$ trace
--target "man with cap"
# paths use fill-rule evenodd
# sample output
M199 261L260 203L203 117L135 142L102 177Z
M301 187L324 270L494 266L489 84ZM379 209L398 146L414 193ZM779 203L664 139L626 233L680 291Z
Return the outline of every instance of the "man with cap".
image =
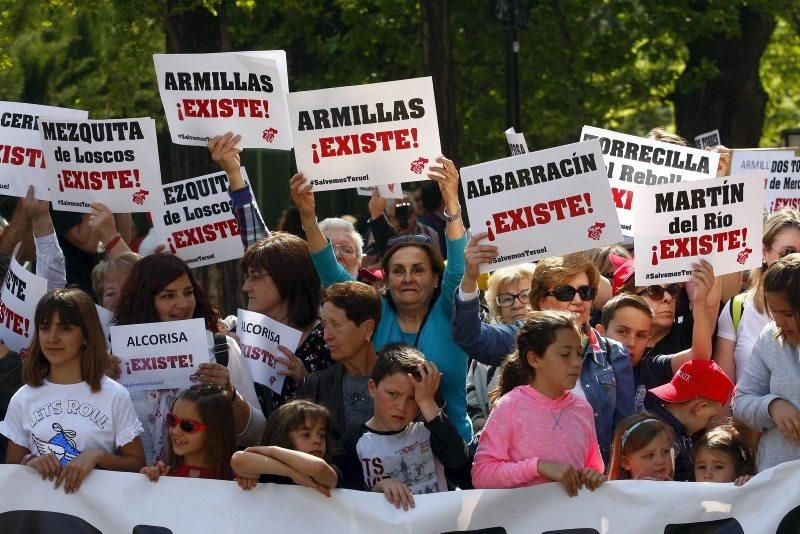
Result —
M675 436L675 481L694 481L694 471L691 451L693 435L705 429L708 423L730 399L734 386L731 380L715 362L701 360L693 360L683 364L669 383L649 390L645 399L645 408L651 413L657 416L672 428Z

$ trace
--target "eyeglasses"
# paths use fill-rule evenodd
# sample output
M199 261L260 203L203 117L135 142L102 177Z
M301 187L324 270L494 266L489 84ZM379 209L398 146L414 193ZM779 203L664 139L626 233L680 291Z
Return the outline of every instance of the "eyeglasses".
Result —
M557 300L561 302L571 302L577 293L582 301L592 301L595 297L597 293L597 289L593 286L587 285L583 285L577 288L567 285L563 285L545 293L545 296L552 296Z
M646 295L653 300L662 300L666 291L674 300L678 296L681 290L680 286L677 284L670 284L665 288L659 285L653 285L649 286L636 294L642 296Z
M525 290L521 292L516 294L506 293L502 293L496 296L495 300L498 306L503 307L508 307L512 306L517 299L523 304L529 303L529 290Z
M340 245L332 244L333 249L335 254L340 254L343 256L355 256L356 252L355 248L349 245Z
M168 428L173 428L180 425L181 430L186 433L192 433L196 431L201 431L206 430L207 426L191 419L178 418L174 413L168 412L163 420Z
M401 244L411 242L419 244L428 244L432 243L432 239L429 235L419 234L412 234L410 235L402 235L396 236L388 240L387 244L387 248L389 248Z

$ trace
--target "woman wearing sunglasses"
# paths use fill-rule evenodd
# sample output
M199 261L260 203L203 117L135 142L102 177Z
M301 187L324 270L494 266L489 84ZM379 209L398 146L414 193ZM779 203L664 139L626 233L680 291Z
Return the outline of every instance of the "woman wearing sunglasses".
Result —
M714 359L735 383L741 376L749 360L752 349L762 330L771 320L768 314L763 284L764 274L768 267L780 258L796 252L800 251L800 212L793 209L782 209L772 213L765 221L762 235L763 253L763 266L750 273L752 284L750 289L731 299L725 306L719 316L717 338L714 350Z
M530 307L535 310L566 310L576 315L582 327L583 364L579 380L573 392L585 398L591 404L595 417L595 426L604 461L609 459L615 425L633 412L634 390L632 370L628 353L618 342L604 338L587 323L600 279L597 267L582 254L571 254L566 256L549 258L540 261L535 269L529 294ZM498 256L497 246L480 244L487 236L486 232L474 235L466 250L467 266L456 300L456 309L452 327L454 339L471 357L483 363L497 366L512 351L520 324L487 324L480 321L477 280L480 263L490 263Z
M373 345L377 351L388 343L397 342L415 346L443 372L441 387L449 419L467 441L471 438L471 426L466 413L466 386L467 356L453 341L450 327L454 293L464 271L464 250L466 239L458 197L459 174L452 161L441 156L429 170L428 177L438 183L445 203L447 248L449 260L446 268L436 246L428 235L401 235L390 240L382 262L386 283L386 291L383 297L381 320L373 337ZM292 198L300 212L311 256L324 286L355 279L337 263L330 243L321 232L318 225L312 186L301 173L290 180Z
M530 263L502 268L494 271L489 279L485 298L489 313L488 319L490 323L512 324L525 319L530 311L529 293L535 266ZM467 378L467 411L473 425L473 432L478 432L483 428L490 411L488 393L498 384L499 376L497 366L484 364L473 359L470 363Z

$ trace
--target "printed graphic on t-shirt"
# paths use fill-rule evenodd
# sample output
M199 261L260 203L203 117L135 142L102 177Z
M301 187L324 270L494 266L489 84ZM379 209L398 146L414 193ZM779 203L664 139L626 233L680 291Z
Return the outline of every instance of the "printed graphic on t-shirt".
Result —
M48 440L44 440L33 433L32 436L38 452L40 456L52 453L57 457L62 466L77 457L81 452L76 448L76 444L74 439L77 435L77 431L64 429L59 423L52 423L52 430L56 433Z

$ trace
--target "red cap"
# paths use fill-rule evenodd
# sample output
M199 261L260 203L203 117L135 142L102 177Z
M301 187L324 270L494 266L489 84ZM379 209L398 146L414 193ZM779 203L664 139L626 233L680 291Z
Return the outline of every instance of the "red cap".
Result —
M671 382L649 390L652 393L664 401L673 403L684 402L700 397L719 402L725 404L729 400L734 388L732 381L715 362L704 360L694 360L684 363L673 377Z
M610 254L608 260L616 267L617 267L614 273L612 283L612 295L616 296L621 290L626 281L634 274L634 258L626 258L614 254Z
M380 280L384 280L384 275L382 269L378 267L370 267L368 268L361 268L359 271L359 278L367 282L370 282Z

